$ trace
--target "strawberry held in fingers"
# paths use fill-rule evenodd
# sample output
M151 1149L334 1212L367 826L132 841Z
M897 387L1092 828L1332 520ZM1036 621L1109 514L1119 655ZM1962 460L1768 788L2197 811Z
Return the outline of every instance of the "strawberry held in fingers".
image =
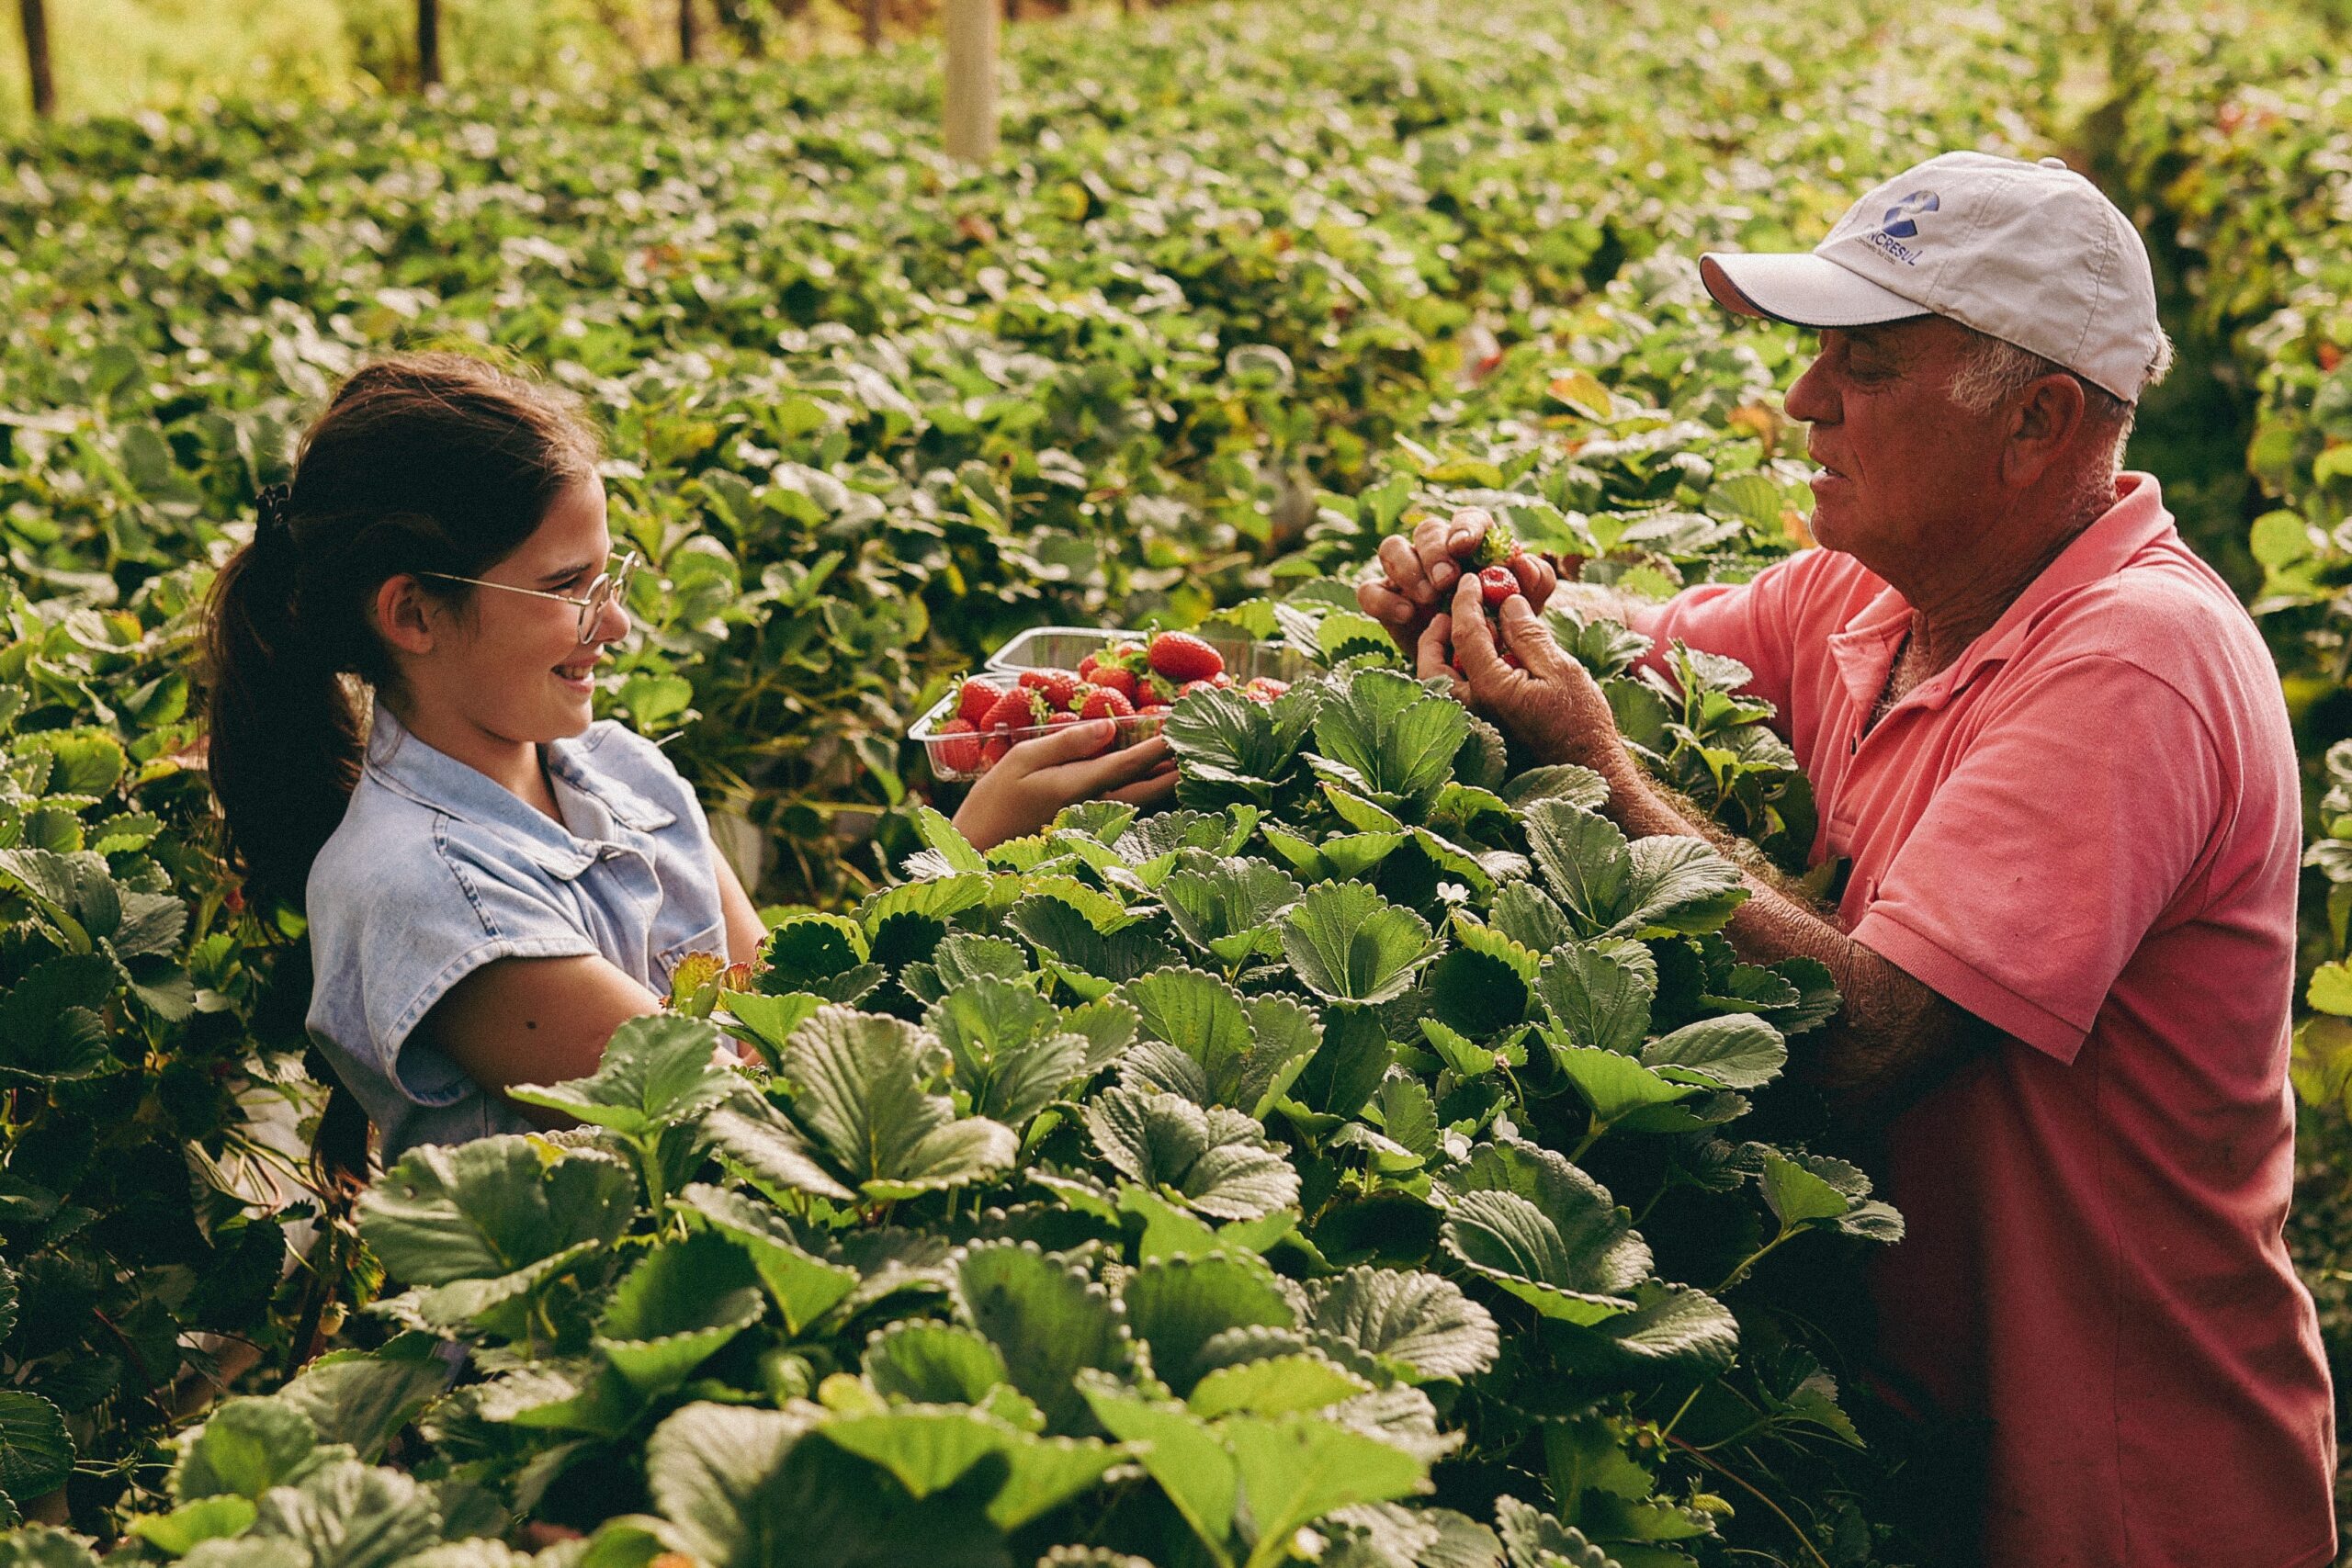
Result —
M1498 606L1510 598L1520 596L1523 593L1520 581L1508 566L1497 565L1484 568L1478 575L1483 604L1490 609Z
M1178 683L1208 680L1224 671L1223 657L1209 644L1190 633L1173 632L1156 635L1148 648L1148 656L1151 671Z
M1483 568L1502 566L1523 558L1525 552L1511 525L1500 518L1489 521L1475 552L1476 561Z

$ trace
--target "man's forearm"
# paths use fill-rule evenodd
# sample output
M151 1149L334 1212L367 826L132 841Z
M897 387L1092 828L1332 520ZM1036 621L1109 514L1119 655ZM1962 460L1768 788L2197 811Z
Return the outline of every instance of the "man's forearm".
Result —
M1844 1000L1843 1010L1822 1032L1799 1043L1803 1072L1848 1113L1863 1120L1881 1120L1917 1096L1974 1047L1984 1030L1975 1019L1844 932L1835 919L1747 846L1729 856L1740 867L1750 896L1735 914L1724 933L1744 958L1762 964L1799 956L1818 960L1829 970ZM1629 757L1623 771L1611 770L1610 813L1631 837L1679 836L1702 838L1722 848L1737 841L1696 809L1649 779Z

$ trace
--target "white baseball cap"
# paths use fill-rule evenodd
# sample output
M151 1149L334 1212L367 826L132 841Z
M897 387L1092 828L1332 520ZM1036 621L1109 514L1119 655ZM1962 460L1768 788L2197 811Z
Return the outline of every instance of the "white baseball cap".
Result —
M1701 258L1702 277L1716 300L1733 311L1814 328L1861 326L1935 313L2040 355L2132 403L2165 357L2151 267L2143 241L2128 219L2088 180L2052 157L2031 163L1973 152L1948 152L1916 165L1863 196L1811 254L1706 254Z

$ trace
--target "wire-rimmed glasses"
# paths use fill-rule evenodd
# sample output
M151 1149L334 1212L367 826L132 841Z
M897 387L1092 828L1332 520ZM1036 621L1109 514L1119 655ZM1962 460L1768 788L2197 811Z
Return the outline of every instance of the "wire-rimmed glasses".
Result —
M497 589L573 604L579 608L578 638L582 646L592 642L605 609L617 598L625 598L628 587L642 560L637 551L629 550L594 581L585 594L579 597L440 572L417 572L417 576Z

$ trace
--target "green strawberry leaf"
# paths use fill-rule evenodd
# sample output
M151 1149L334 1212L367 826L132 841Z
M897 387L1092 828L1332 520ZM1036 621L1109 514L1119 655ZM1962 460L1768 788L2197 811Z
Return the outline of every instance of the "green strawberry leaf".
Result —
M1402 995L1419 972L1443 946L1419 915L1386 901L1362 882L1340 882L1318 885L1277 922L1284 952L1301 981L1318 996L1331 1001L1383 1002Z

